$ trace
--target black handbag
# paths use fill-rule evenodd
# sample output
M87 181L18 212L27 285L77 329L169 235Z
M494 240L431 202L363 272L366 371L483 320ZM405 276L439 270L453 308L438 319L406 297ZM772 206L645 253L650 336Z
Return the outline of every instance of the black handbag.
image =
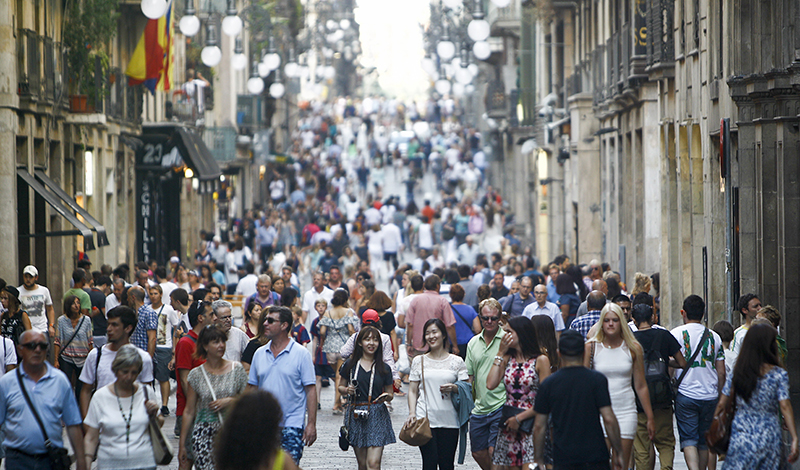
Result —
M515 407L508 405L503 405L501 413L501 427L505 427L505 422L509 419L527 410L522 408ZM530 418L526 419L519 422L519 427L518 431L529 435L532 431L533 426L535 417Z
M71 466L72 462L67 449L62 447L57 446L52 443L48 436L44 426L25 388L19 366L16 370L20 388L24 397L34 416L43 435L46 449L52 470L69 470Z

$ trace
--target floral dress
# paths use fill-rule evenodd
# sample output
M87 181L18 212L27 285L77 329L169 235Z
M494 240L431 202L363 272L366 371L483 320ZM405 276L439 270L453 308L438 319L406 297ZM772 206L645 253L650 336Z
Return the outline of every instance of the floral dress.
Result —
M338 353L350 337L349 325L357 326L358 319L352 315L352 310L342 317L334 320L328 312L319 320L318 327L324 326L327 328L324 342L322 348L322 352L327 354Z
M788 467L786 457L783 452L780 416L780 401L789 399L789 383L787 370L775 367L757 380L757 384L748 402L736 395L736 412L732 423L729 448L722 469L726 470L751 469L776 469ZM722 393L731 396L732 376L728 376Z
M211 410L209 406L214 399L203 374L202 365L191 370L187 378L189 384L197 394L195 422L192 433L192 447L195 457L194 467L199 470L214 470L215 466L212 458L214 439L221 425L220 414ZM211 374L206 371L209 381L213 388L216 399L234 397L242 393L246 387L248 378L241 363L234 362L229 372L219 375Z
M506 368L503 379L505 385L507 399L505 405L526 409L533 408L536 395L538 391L539 379L536 369L536 358L520 363L512 355ZM493 457L494 465L515 466L521 466L525 463L533 462L534 456L533 435L515 431L506 428L499 431Z

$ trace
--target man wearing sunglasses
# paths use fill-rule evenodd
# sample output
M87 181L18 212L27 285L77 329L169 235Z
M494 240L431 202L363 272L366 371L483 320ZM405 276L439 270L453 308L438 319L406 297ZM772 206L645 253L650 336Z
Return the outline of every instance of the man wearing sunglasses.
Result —
M77 470L86 470L83 446L83 434L81 428L81 415L70 384L65 374L46 362L48 346L47 336L35 330L27 330L20 336L19 353L22 361L18 372L5 374L0 381L0 425L5 425L5 438L3 442L6 452L6 469L50 468L44 436L36 422L34 413L24 397L20 382L23 386L41 420L50 441L54 446L63 447L61 422L65 423L71 446L75 451Z
M494 448L502 416L502 407L506 400L506 393L505 388L502 384L491 391L487 387L487 378L495 359L498 355L499 346L505 333L500 326L502 310L500 303L492 297L481 302L479 306L479 316L483 330L469 341L466 354L466 366L473 388L475 400L470 423L470 437L472 456L483 470L490 470Z

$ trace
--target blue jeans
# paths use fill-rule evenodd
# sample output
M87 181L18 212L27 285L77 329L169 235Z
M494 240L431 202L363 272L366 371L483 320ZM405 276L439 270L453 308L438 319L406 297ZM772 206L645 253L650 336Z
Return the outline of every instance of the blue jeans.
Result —
M717 405L717 399L705 400L698 400L690 398L678 393L675 400L675 416L679 433L681 450L687 447L695 447L699 450L703 450L707 449L705 435L711 424L714 412Z

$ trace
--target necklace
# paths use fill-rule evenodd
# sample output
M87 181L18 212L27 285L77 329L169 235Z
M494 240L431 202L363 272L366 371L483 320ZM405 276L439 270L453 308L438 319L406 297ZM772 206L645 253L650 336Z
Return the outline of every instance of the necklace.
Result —
M117 400L122 417L126 425L126 455L128 455L130 431L131 425L132 413L135 389L133 391L130 398L131 398L129 413L127 417L125 415L117 388L117 384L115 382L114 386L114 390Z

